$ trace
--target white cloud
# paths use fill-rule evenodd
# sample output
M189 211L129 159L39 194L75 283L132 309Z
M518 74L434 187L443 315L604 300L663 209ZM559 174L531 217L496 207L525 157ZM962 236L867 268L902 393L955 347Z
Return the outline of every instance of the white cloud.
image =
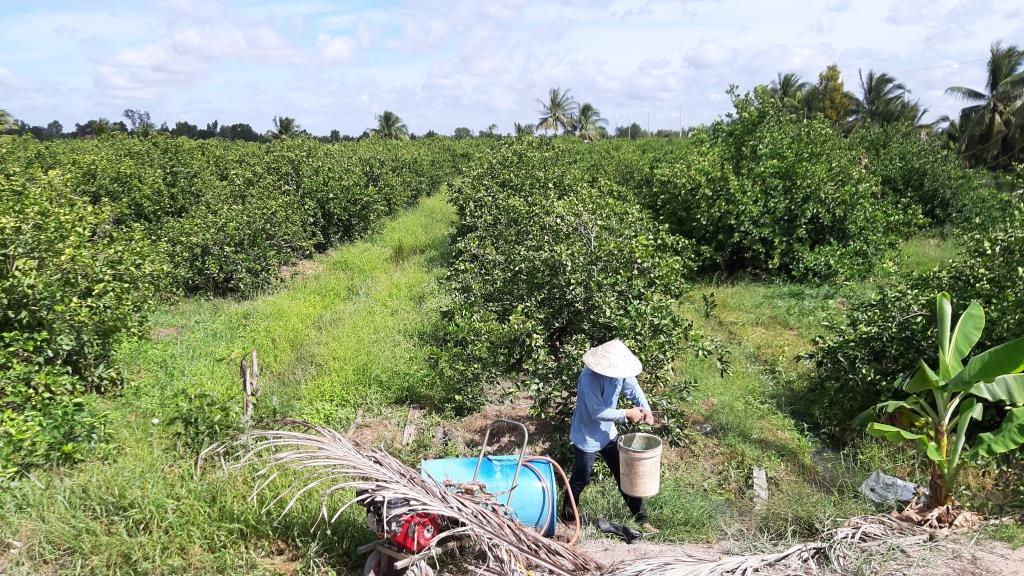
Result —
M242 28L227 28L211 25L190 27L177 30L171 35L170 42L175 51L184 55L248 61L299 63L305 60L300 49L294 47L273 28L265 24Z
M421 20L413 16L409 16L404 22L404 34L390 42L391 47L413 51L422 51L435 49L443 44L451 35L452 31L446 22L438 18L430 18Z
M13 73L8 69L0 66L0 86L4 87L7 90L14 90L17 85L16 79Z
M102 114L111 117L132 100L142 100L157 120L206 122L215 117L267 127L273 114L295 115L303 126L321 134L334 127L356 134L372 122L372 114L388 107L401 114L415 130L449 131L457 125L480 129L493 122L505 127L537 118L535 100L552 87L571 88L576 98L594 103L615 124L639 118L676 127L680 114L687 123L705 122L731 109L724 90L733 82L745 90L790 70L812 82L827 64L838 62L849 87L855 86L857 69L888 71L904 82L933 114L955 114L962 104L942 95L950 84L978 86L984 83L984 61L956 68L945 64L986 58L989 43L1000 38L1010 43L1024 35L1020 0L829 0L817 3L783 0L764 4L742 0L569 0L557 3L534 0L451 0L441 4L424 0L342 5L334 0L303 0L287 3L233 0L154 0L153 4L112 0L98 8L60 9L33 3L14 3L0 15L5 42L0 42L0 89L8 106L33 123L49 121L58 112L65 124Z
M113 98L121 100L151 100L157 96L157 89L150 83L142 81L138 76L109 65L102 65L97 68L94 76L95 82L102 91Z
M262 24L245 27L225 27L208 23L199 23L173 29L161 39L138 46L121 49L100 63L94 74L95 84L108 95L118 99L154 98L165 88L186 86L205 78L219 61L234 62L302 64L307 60L302 51L294 47L271 26ZM332 57L338 57L340 49L336 44L332 49Z
M690 49L686 54L685 59L688 64L695 68L700 69L719 67L729 62L732 52L731 50L723 46L713 42L703 43Z
M337 64L346 62L350 60L352 56L354 47L352 39L346 36L341 36L333 37L325 33L320 33L317 39L317 45L320 57L325 61L332 64Z

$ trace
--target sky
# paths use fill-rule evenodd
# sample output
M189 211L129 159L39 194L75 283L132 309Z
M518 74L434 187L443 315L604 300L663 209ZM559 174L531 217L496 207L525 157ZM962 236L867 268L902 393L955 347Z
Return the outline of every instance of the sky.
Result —
M501 133L512 131L513 122L537 122L540 99L553 87L567 88L578 101L596 104L612 127L634 121L654 129L707 123L732 109L726 91L731 83L745 91L775 78L778 72L796 72L812 82L826 65L838 63L848 88L856 91L859 70L887 71L905 83L934 117L956 114L961 104L943 94L948 85L984 86L986 56L993 41L1024 45L1024 3L1019 0L579 0L289 1L198 0L59 2L0 0L0 108L33 125L58 120L68 129L93 117L119 119L124 108L148 110L156 123L184 120L203 126L213 120L249 123L259 131L270 129L274 115L290 115L313 134L327 134L332 128L355 136L374 123L374 115L386 109L396 111L416 134L432 130L449 135L459 125L480 131L495 123Z

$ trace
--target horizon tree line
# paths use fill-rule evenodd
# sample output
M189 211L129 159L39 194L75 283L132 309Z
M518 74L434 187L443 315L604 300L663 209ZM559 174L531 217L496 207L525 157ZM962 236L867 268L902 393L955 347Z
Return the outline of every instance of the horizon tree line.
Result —
M767 87L789 113L805 118L821 115L847 132L864 125L899 123L921 130L923 136L934 136L959 153L967 165L994 168L1005 168L1024 159L1024 49L996 42L990 46L985 86L980 89L953 85L945 92L967 103L955 119L944 116L926 124L923 119L928 111L903 83L890 74L871 69L858 71L859 86L856 93L846 89L838 65L832 64L820 73L815 83L807 82L794 72L779 73ZM125 109L121 120L115 121L102 117L75 124L74 131L65 132L62 124L55 120L44 126L30 126L0 108L0 133L29 134L41 140L69 137L95 137L114 132L145 136L158 132L199 139L212 138L251 141L263 141L297 137L314 137L326 143L365 138L404 139L416 138L402 118L388 109L375 116L376 124L355 138L333 129L328 136L314 136L303 129L292 116L274 116L273 129L260 134L247 123L220 125L216 119L203 128L185 121L176 122L173 128L164 123L157 127L146 110ZM540 116L536 123L514 123L512 135L519 137L543 134L578 136L586 142L608 137L637 138L652 136L670 137L681 133L674 130L660 130L650 134L634 122L609 132L606 120L596 106L589 102L578 103L569 89L551 88L546 98L537 100ZM451 136L456 139L475 137L470 128L458 127ZM495 123L477 133L476 137L499 137ZM420 137L441 136L432 130Z
M990 46L985 87L979 89L952 85L944 92L967 103L956 118L942 116L928 124L923 119L928 110L915 99L911 99L911 91L890 74L871 70L858 72L860 84L858 94L845 90L838 67L834 63L819 75L817 83L811 84L794 73L779 73L768 88L788 112L808 118L820 114L848 131L869 123L901 123L920 129L923 133L937 136L945 145L957 151L968 166L1001 169L1024 161L1024 51L1017 46L995 42Z

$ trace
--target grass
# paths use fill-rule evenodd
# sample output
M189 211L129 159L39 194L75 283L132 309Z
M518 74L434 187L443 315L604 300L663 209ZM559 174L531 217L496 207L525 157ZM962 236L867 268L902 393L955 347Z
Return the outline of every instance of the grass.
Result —
M370 416L400 423L405 404L418 403L441 408L426 417L434 425L444 418L445 391L434 384L423 336L435 322L442 297L437 285L449 252L447 242L456 214L441 196L425 199L367 240L350 244L298 267L284 288L246 302L226 300L188 301L161 311L153 318L154 337L122 346L117 361L133 382L118 396L90 399L110 414L111 444L94 459L74 467L43 472L0 495L0 542L17 542L0 546L0 571L10 574L205 574L342 573L357 564L353 545L370 537L356 508L331 527L314 523L319 511L310 499L281 520L246 501L252 483L246 478L211 470L195 475L192 461L202 444L231 432L241 413L238 361L254 348L261 360L259 417L296 416L338 428L347 427L359 407ZM731 373L722 378L714 361L682 355L675 372L699 384L686 413L691 427L685 446L666 455L661 493L648 502L652 521L663 530L657 540L696 542L733 540L754 548L813 536L840 519L870 510L852 488L876 466L916 479L924 473L916 456L873 442L841 455L828 452L794 417L811 367L802 359L827 321L841 313L845 297L871 289L869 284L829 287L739 281L698 286L679 308L701 334L721 341L732 357ZM952 242L920 237L904 244L896 271L924 270L948 260L957 250ZM623 519L626 512L616 487L600 464L596 482L583 495L584 516ZM435 446L430 435L421 435L399 457L413 463L425 454L453 455L454 446ZM755 507L750 476L755 465L768 469L770 498L765 505ZM1020 545L1021 529L1014 523L991 529L991 536Z
M325 573L344 570L353 559L353 543L370 537L355 509L333 527L313 526L318 512L311 502L276 523L273 511L263 514L247 500L251 481L210 471L197 478L193 471L194 449L175 440L197 432L177 423L184 410L196 412L187 427L215 430L214 416L235 423L241 411L238 362L250 349L257 349L261 363L259 416L294 415L334 426L346 426L359 406L381 414L399 413L398 405L414 402L431 403L444 392L428 384L430 369L420 335L436 318L440 296L437 286L455 213L442 196L425 199L368 240L347 245L317 259L309 274L292 279L286 288L246 302L224 300L188 301L162 311L153 319L158 337L125 345L117 360L134 382L118 397L98 401L110 414L114 436L108 450L92 462L36 475L0 495L0 540L20 543L17 554L0 546L0 565L10 574L268 574L284 572ZM188 399L207 398L208 404Z
M806 380L807 366L798 358L812 348L812 338L822 330L822 322L840 309L837 289L785 284L738 282L729 284L699 286L679 310L704 335L721 340L732 355L732 373L722 377L714 360L682 357L676 368L677 373L698 382L698 389L687 411L691 427L710 426L707 436L693 432L675 460L664 464L662 492L648 502L653 523L663 530L657 539L707 543L724 538L758 542L777 542L815 535L836 521L868 510L863 500L854 493L845 468L841 474L830 475L822 456L824 448L789 415L785 402ZM625 510L613 481L606 479L584 495L584 508L593 516L623 517ZM753 467L766 467L769 478L769 502L755 509L751 477Z
M907 273L924 272L947 263L955 257L961 248L954 240L931 234L913 237L902 243L899 249L898 258L898 267L900 271Z

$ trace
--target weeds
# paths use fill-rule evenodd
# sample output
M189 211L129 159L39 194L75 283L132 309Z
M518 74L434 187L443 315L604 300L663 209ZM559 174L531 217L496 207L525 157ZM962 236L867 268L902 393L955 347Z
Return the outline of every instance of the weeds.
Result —
M54 473L37 473L38 485L27 478L0 492L0 543L12 539L22 544L17 554L0 559L0 569L11 575L47 573L133 574L269 574L283 561L298 574L344 573L355 560L354 546L371 538L360 515L353 510L333 525L315 524L319 510L312 502L280 521L277 507L263 513L248 500L250 485L209 465L197 479L192 456L195 449L232 433L241 411L238 359L252 348L259 350L262 369L257 418L311 414L332 425L348 426L358 406L400 422L405 409L392 407L409 402L442 402L446 392L434 386L417 338L436 310L434 283L438 270L427 263L441 258L453 213L442 198L428 198L368 241L347 245L324 257L324 270L293 280L287 289L246 302L215 300L187 302L156 314L154 325L181 327L174 337L127 344L118 354L118 363L133 380L120 397L102 402L110 413L111 449L108 457ZM424 428L404 454L414 460L432 448L431 428ZM390 261L396 244L415 247L401 264Z

